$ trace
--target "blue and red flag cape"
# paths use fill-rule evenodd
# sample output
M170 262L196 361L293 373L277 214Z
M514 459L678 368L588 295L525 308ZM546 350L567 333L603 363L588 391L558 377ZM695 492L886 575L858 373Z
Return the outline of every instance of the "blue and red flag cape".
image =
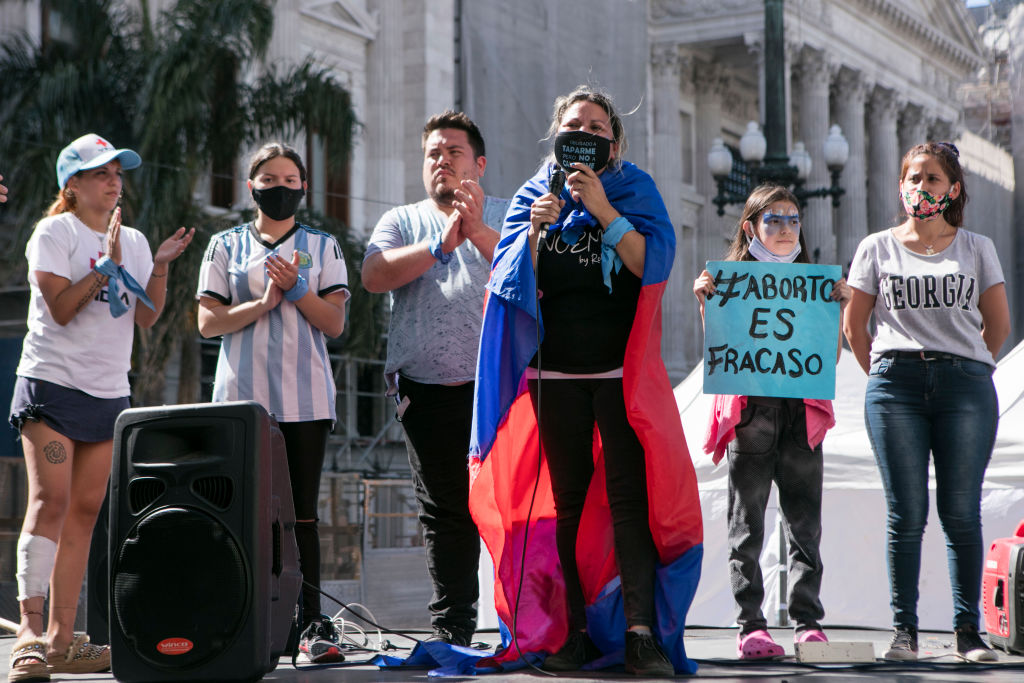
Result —
M531 203L546 192L553 165L546 165L519 190L508 211L488 281L476 379L470 459L470 509L494 562L496 608L505 628L512 628L518 593L516 625L518 649L511 645L491 662L513 667L521 654L558 651L568 636L568 607L555 542L555 510L546 463L538 458L539 436L533 407L523 374L537 349L537 324L544 330L535 303L535 279L528 239ZM702 520L696 479L669 379L660 355L662 297L674 257L675 233L652 177L626 161L618 170L609 168L600 177L609 202L646 238L645 264L638 304L624 359L623 385L628 418L645 449L650 527L659 556L655 628L678 673L695 673L696 663L686 657L683 641L684 622L699 580L702 555ZM584 506L578 538L577 563L587 608L588 633L606 655L623 650L625 628L604 475L603 450L595 427L594 473ZM553 231L590 216L564 189L566 204ZM528 515L533 487L539 475L539 485L532 512ZM523 562L524 537L528 544Z

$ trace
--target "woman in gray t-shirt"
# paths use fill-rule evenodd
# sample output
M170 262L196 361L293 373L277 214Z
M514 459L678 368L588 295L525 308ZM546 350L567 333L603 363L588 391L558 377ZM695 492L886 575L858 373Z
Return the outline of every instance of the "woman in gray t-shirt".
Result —
M917 659L917 607L922 537L928 514L928 478L929 452L934 460L937 510L946 537L951 574L957 653L968 661L993 661L997 657L978 635L980 591L984 550L980 519L981 486L995 439L998 416L996 395L991 377L995 357L1009 333L1009 312L1001 267L991 239L960 228L967 196L958 150L950 143L931 142L912 147L902 159L899 190L907 219L898 226L868 236L859 244L848 278L854 295L845 313L844 332L857 359L869 377L865 400L865 417L888 504L888 561L895 632L885 658L891 660ZM877 330L873 339L867 327L873 313Z

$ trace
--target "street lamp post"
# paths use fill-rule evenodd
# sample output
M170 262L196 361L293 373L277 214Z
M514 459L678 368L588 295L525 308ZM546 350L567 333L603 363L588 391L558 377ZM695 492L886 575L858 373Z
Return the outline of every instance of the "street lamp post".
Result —
M804 185L810 173L812 161L802 142L794 142L792 154L786 155L785 64L783 18L783 0L765 0L764 73L765 77L765 132L761 132L756 122L750 122L740 141L740 155L750 166L750 184L739 191L726 189L726 180L733 167L733 155L720 138L714 138L708 157L708 164L717 186L717 195L711 200L718 206L718 215L723 215L725 205L745 202L752 187L764 183L773 183L790 187L803 206L809 198L831 196L833 205L838 208L844 189L838 185L840 173L848 157L849 147L838 125L833 125L825 142L825 161L831 173L831 187L807 189Z

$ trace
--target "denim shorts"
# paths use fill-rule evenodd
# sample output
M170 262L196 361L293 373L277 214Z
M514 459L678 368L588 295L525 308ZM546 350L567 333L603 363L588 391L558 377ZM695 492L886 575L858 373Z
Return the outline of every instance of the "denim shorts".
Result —
M15 384L10 411L9 422L20 433L25 422L42 420L45 424L62 435L75 441L88 442L100 442L113 439L115 420L121 412L130 407L129 396L107 399L94 397L81 391L41 380L18 376Z

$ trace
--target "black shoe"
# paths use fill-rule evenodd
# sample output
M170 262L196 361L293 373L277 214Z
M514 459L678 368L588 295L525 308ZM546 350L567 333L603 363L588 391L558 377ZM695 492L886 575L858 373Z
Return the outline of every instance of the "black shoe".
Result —
M332 621L329 617L322 615L310 623L303 632L299 644L299 651L307 655L311 662L320 664L325 663L332 663L344 661L344 657L339 642L339 638Z
M442 642L453 645L467 647L471 646L472 637L472 633L457 629L440 626L434 626L432 634L424 642Z
M652 634L627 631L625 635L625 671L631 674L642 676L671 677L675 675L674 667L656 639Z
M602 653L593 642L587 633L583 631L572 631L566 642L558 652L547 657L541 668L548 671L577 671L587 663L601 657Z
M884 660L895 661L899 661L916 660L918 655L917 629L906 627L897 627L891 640L890 645L884 656Z
M966 661L977 662L988 662L999 661L996 653L986 645L979 634L977 626L973 624L963 624L955 628L956 649L959 656Z

